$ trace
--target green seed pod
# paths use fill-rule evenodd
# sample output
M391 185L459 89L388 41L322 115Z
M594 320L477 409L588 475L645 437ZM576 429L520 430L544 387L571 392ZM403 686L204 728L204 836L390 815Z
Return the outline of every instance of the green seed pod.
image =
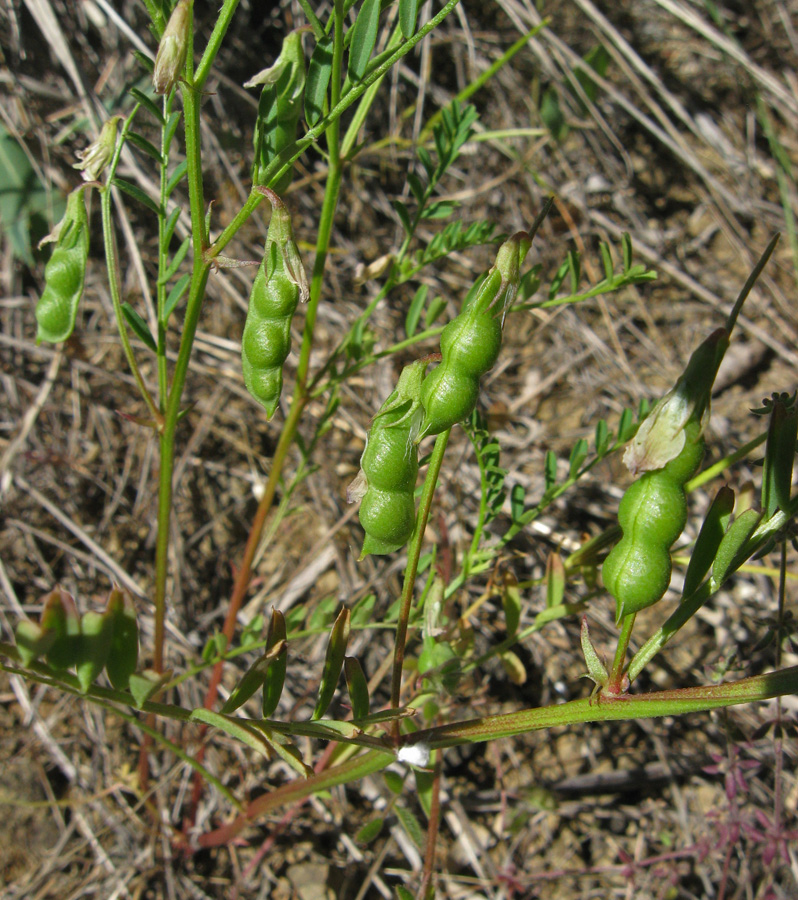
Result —
M274 192L264 188L262 192L269 198L272 206L272 215L267 236L264 257L253 284L242 340L242 368L246 386L251 395L266 409L268 418L272 416L278 405L282 388L282 367L290 352L291 342L290 330L293 315L300 299L307 300L309 290L306 276L293 235L290 217L284 203Z
M616 615L618 621L659 601L667 589L671 575L670 549L686 525L687 510L684 486L700 466L704 450L703 431L709 419L710 395L717 371L729 342L729 333L724 329L717 329L693 353L684 372L672 390L658 402L640 426L624 455L624 462L633 473L643 473L624 495L619 508L619 522L624 535L606 558L602 570L604 584L617 602Z
M264 70L246 83L244 87L264 86L261 94L254 134L255 156L253 179L254 184L267 185L261 177L268 165L276 159L280 153L296 141L297 129L302 110L306 71L300 31L295 31L286 36L279 57L271 67ZM293 170L289 169L278 181L272 181L268 186L279 193L287 189L292 180Z
M418 470L418 454L415 441L422 413L420 399L424 362L420 361L406 366L401 375L397 388L385 402L374 419L361 460L361 470L348 492L349 502L362 498L359 516L361 524L366 534L360 559L369 554L387 554L399 549L410 539L415 523L414 492Z
M478 398L480 378L494 365L500 353L504 316L516 293L520 277L520 267L532 243L527 233L519 232L503 244L498 251L496 262L458 316L446 326L441 336L441 363L423 382L421 394L425 415L418 438L441 433L469 416L473 412Z
M106 615L112 622L112 632L110 649L106 663L106 673L113 687L118 690L127 690L131 677L135 671L138 663L139 633L135 608L131 596L115 587L109 596Z
M62 221L45 241L55 241L55 247L45 267L45 287L37 304L35 313L38 325L37 343L44 341L55 343L67 340L74 329L79 301L82 295L89 248L89 225L83 193L84 188L80 187L68 196L66 212Z
M616 617L618 621L659 601L669 586L672 567L670 549L683 530L687 520L687 508L684 486L700 466L704 449L703 439L691 440L689 432L698 432L696 424L685 428L688 433L684 446L677 457L658 470L645 472L626 492L620 504L618 518L624 535L607 557L603 565L602 574L605 586L615 599L617 604Z

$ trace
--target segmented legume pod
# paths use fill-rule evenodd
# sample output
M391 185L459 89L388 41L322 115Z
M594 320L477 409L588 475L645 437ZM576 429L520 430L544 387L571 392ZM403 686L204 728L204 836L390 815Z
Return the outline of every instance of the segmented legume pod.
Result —
M425 363L420 361L406 367L403 371L396 389L385 402L374 419L361 460L361 472L349 490L350 501L362 495L359 518L366 535L360 559L369 554L387 554L402 548L412 534L416 517L414 493L418 470L418 453L415 440L422 414L419 399Z
M78 306L83 290L89 247L89 226L82 186L69 195L64 218L51 237L56 241L53 252L45 267L45 287L37 304L35 314L38 325L36 343L43 341L55 343L67 340L74 329Z
M496 363L501 347L503 318L515 295L520 277L520 267L532 242L526 232L519 232L502 245L498 252L496 262L480 286L474 298L444 330L441 336L441 363L422 383L421 400L425 413L418 439L440 433L469 417L475 407L478 398L480 378Z
M696 472L703 457L704 445L698 423L689 423L685 429L685 443L679 454L661 469L646 472L628 488L620 504L618 516L623 535L604 562L602 572L604 584L616 601L617 620L651 606L662 598L670 582L672 566L670 549L685 527L687 516L685 484Z
M291 322L299 300L306 300L308 293L307 279L294 241L290 218L286 207L277 195L267 189L262 189L272 202L272 216L267 236L264 257L253 284L242 340L242 365L245 384L251 395L265 408L268 417L272 416L279 403L283 380L282 369L291 347Z

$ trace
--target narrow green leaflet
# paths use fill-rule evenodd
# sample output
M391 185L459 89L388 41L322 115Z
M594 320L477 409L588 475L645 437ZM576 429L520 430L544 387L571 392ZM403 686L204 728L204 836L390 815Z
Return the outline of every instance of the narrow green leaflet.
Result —
M186 175L187 171L187 162L183 160L177 167L174 172L170 177L166 185L165 190L166 197L169 198L174 190Z
M399 16L400 26L403 37L407 40L411 38L415 33L419 0L399 0Z
M421 316L422 311L426 302L429 290L428 285L422 284L418 289L412 301L408 310L405 322L405 330L408 338L412 338L416 332Z
M364 0L352 30L352 36L349 50L348 67L348 75L352 82L359 82L364 74L376 42L378 32L380 11L380 0Z
M287 667L286 623L283 614L277 610L273 610L266 648L267 652L280 643L283 643L282 649L269 667L263 684L262 705L262 714L264 718L270 718L277 709L284 685Z
M129 92L134 99L142 106L147 109L160 125L164 125L164 120L162 112L152 99L138 88L132 87ZM150 70L152 67L152 61L150 61Z
M321 678L318 697L311 720L319 720L327 710L333 698L344 662L350 627L350 611L344 607L339 614L332 628Z
M706 515L695 544L685 576L682 597L689 597L698 587L712 566L729 523L735 502L734 492L727 486L721 486Z
M321 118L324 113L325 102L332 69L332 57L333 35L329 34L320 39L315 48L311 57L307 72L304 96L304 111L308 127L312 128Z
M132 144L160 165L163 161L160 151L149 141L141 135L135 132L128 131L126 137L126 141Z
M344 661L345 674L352 710L353 720L361 720L369 715L369 694L368 683L360 663L356 658L346 657Z
M727 530L722 540L712 567L712 578L717 590L725 581L749 556L746 546L749 539L757 527L762 517L760 513L752 509L748 509L736 517L734 521Z
M122 311L125 318L131 328L143 343L153 352L157 352L157 346L153 337L147 324L135 309L128 303L126 302L122 304Z
M166 324L177 305L189 286L190 280L190 274L185 274L176 282L170 290L165 301L162 316L162 323Z
M224 715L228 715L235 711L254 695L257 690L263 686L271 663L285 647L285 641L280 641L270 648L254 662L241 679L220 711Z
M186 256L191 243L191 239L188 235L181 244L167 269L161 277L160 282L164 284L173 278Z
M147 194L143 190L133 183L119 177L115 175L112 184L116 187L129 196L146 207L157 216L160 212L158 204Z
M255 750L267 759L271 759L275 748L262 731L250 725L244 720L227 716L204 708L197 708L191 712L190 720L203 723L221 729L234 738Z

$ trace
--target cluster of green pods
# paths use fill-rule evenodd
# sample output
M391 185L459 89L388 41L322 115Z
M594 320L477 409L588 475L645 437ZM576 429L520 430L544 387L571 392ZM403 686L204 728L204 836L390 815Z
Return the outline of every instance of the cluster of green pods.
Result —
M425 378L426 361L419 361L404 368L396 390L385 402L374 420L361 461L361 472L349 492L350 500L361 495L360 520L366 534L361 557L371 553L386 554L401 548L409 539L415 526L414 492L418 468L417 444L424 437L441 433L469 417L477 404L480 379L495 363L500 352L504 317L515 296L520 278L520 268L531 244L531 237L525 232L518 232L499 248L495 264L470 293L460 314L446 326L441 335L441 363Z

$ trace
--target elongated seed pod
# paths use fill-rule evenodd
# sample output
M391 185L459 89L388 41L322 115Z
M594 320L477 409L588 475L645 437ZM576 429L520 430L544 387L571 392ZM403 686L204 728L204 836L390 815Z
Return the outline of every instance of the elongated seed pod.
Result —
M417 439L438 434L467 418L475 408L478 397L480 378L496 363L501 347L504 314L514 298L520 278L520 267L532 242L526 232L519 232L502 245L498 252L496 262L480 285L473 298L455 319L446 326L441 336L441 363L423 382L420 399L426 413Z
M256 184L267 184L262 174L275 159L296 140L298 124L302 110L306 73L300 31L294 31L285 37L279 57L271 67L263 71L246 83L245 88L263 84L254 133L255 157L253 179ZM287 189L292 180L293 169L288 169L277 182L270 178L272 189L279 193Z
M38 325L36 343L44 341L55 343L67 340L74 329L78 306L83 290L89 247L89 227L82 186L69 195L64 218L51 237L56 241L53 252L45 267L45 287L37 304L35 314Z
M277 195L267 189L262 189L272 202L272 215L267 236L264 257L253 284L242 340L242 366L245 383L249 392L266 410L268 418L272 416L279 403L283 380L282 369L291 347L291 322L299 300L306 300L308 292L307 279L294 241L290 218L286 207Z
M399 549L410 539L415 523L414 492L418 470L418 453L415 441L422 413L419 400L424 363L416 362L406 367L403 371L396 389L385 402L374 419L361 460L361 471L349 493L350 501L356 493L363 497L358 517L366 534L360 559L369 554L387 554Z
M716 329L696 348L676 384L653 408L626 449L623 461L634 474L643 473L626 491L619 508L619 522L624 535L606 558L602 571L604 584L615 599L617 621L652 605L662 598L670 582L671 566L670 548L684 529L687 512L684 486L700 465L704 450L703 431L709 419L711 390L719 367L729 343L729 332L725 329Z
M695 437L699 430L698 424L689 424L685 430L685 443L680 453L661 469L646 472L629 487L620 504L618 518L624 535L603 563L602 575L605 586L615 599L617 620L651 606L661 599L669 585L672 567L670 549L686 526L687 508L684 486L697 470L703 457L704 447L703 438Z

